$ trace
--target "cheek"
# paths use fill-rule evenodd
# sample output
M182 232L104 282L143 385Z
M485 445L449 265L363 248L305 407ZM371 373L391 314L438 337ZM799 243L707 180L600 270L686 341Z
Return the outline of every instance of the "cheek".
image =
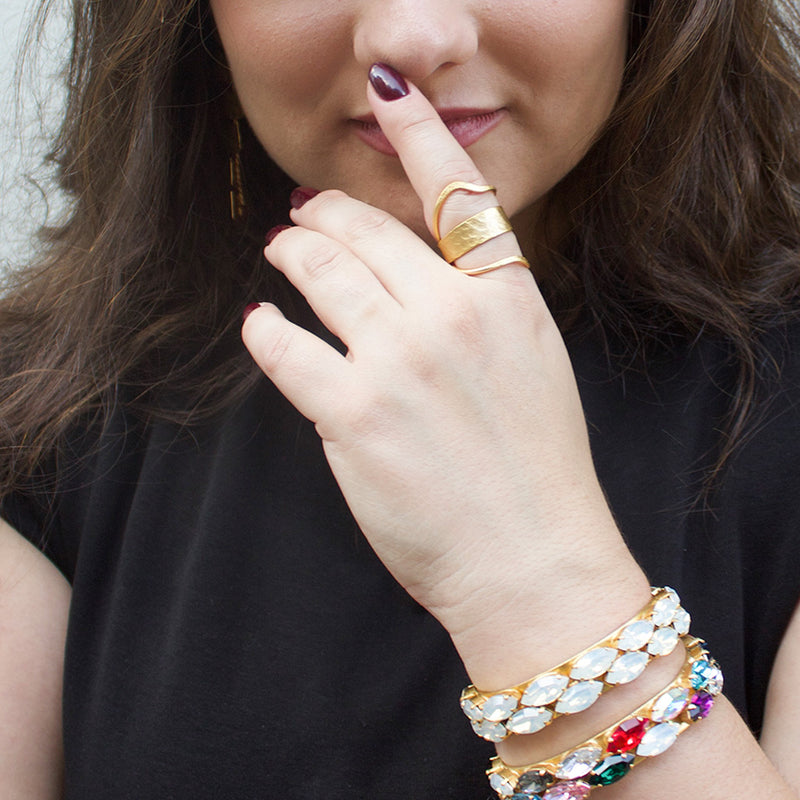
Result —
M343 39L347 26L343 15L336 12L336 2L312 2L308 0L275 0L271 3L260 0L212 0L212 10L240 100L248 116L255 121L268 114L270 108L280 109L282 114L299 112L305 109L313 110L327 90L326 79L346 52Z
M495 47L505 45L505 53L515 62L510 66L515 74L524 76L536 95L546 98L550 96L595 97L599 88L603 94L615 93L619 85L626 56L629 20L629 0L543 0L539 3L521 2L514 5L497 26Z
M548 148L554 163L560 169L570 168L581 158L613 109L618 96L627 53L629 12L627 0L544 0L536 11L537 17L535 26L529 17L527 30L532 31L527 46L514 48L517 61L509 67L514 73L527 76L525 92L531 127L541 135L543 145ZM528 4L528 15L533 14L534 4Z

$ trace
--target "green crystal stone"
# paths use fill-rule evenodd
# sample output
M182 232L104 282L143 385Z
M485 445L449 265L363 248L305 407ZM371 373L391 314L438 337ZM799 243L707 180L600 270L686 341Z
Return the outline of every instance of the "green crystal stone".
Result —
M605 786L610 785L618 781L622 778L629 772L633 758L633 754L620 754L610 756L603 760L592 772L588 779L591 784L599 786Z

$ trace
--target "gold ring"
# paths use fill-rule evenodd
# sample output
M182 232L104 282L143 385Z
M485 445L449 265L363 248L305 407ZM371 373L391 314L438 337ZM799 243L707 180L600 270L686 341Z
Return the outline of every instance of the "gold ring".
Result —
M436 201L433 211L433 232L434 236L437 241L441 239L440 226L440 218L442 207L451 194L459 190L465 191L474 194L480 194L497 191L495 187L487 185L481 185L460 181L456 181L447 185L441 192Z
M461 268L453 265L458 271L471 276L484 274L508 265L517 264L527 269L530 269L530 264L526 257L521 256L511 256L481 267L469 268Z
M459 258L471 251L480 245L512 230L511 224L503 209L499 205L482 210L456 226L444 237L438 241L438 246L445 260L452 264Z

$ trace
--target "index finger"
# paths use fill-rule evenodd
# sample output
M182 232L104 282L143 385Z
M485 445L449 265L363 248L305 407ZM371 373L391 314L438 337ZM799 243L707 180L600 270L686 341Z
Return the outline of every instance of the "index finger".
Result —
M434 233L434 207L443 190L455 181L485 186L488 181L450 131L433 106L419 90L386 65L372 65L368 99L381 129L396 151L412 185L423 204L425 220L429 230ZM476 213L499 205L493 193L479 193L457 190L448 196L440 211L439 220L442 236ZM521 250L512 231L489 240L456 260L459 268L472 269L513 256L520 256ZM391 86L384 90L384 82L390 80Z

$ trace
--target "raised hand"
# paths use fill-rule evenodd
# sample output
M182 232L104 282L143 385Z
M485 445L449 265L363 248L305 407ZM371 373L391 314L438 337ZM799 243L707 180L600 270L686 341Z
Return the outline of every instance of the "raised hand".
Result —
M499 619L513 627L538 614L543 617L537 634L559 638L556 608L579 617L593 602L591 587L618 585L621 574L631 579L616 595L626 616L647 598L647 583L623 545L595 476L579 397L564 343L528 269L512 264L480 276L467 276L443 260L426 242L388 214L337 191L324 191L291 213L295 226L280 232L266 248L267 258L303 293L321 320L348 347L346 356L284 318L276 307L264 304L247 318L242 336L254 359L290 401L315 423L331 467L363 532L396 579L447 627L459 647L474 652L475 636L489 647ZM384 100L370 86L368 98L381 128L394 147L423 206L426 225L432 231L434 206L443 189L453 181L488 182L415 86L403 95L401 78L398 91L384 91ZM449 196L441 210L442 233L497 201L492 194L456 191ZM471 269L521 254L513 233L504 233L457 260L456 267ZM587 625L587 642L596 637L597 615Z

